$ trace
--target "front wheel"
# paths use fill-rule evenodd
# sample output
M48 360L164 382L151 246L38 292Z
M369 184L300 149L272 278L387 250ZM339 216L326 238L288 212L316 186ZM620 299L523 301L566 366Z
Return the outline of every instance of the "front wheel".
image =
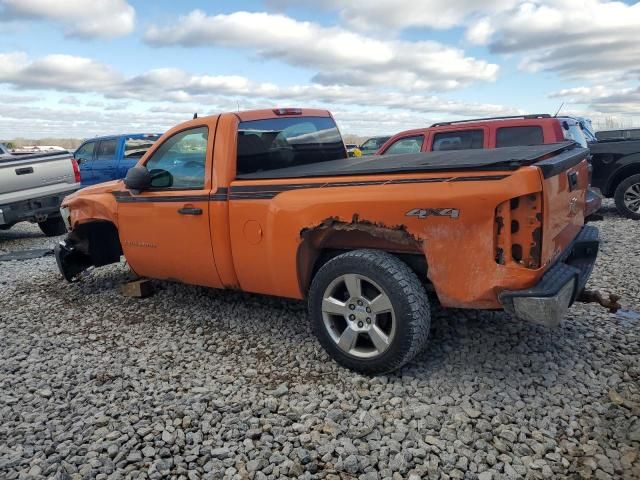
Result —
M67 232L67 230L63 220L61 216L53 216L55 217L50 217L43 221L38 223L41 230L46 236L58 236L63 234Z
M356 250L335 257L321 267L313 279L309 296L309 311L314 331L324 349L340 364L350 369L366 374L382 374L398 369L411 360L426 345L430 324L430 309L425 290L414 272L403 262L389 253L372 250Z
M621 182L616 189L614 196L617 209L623 215L630 219L640 220L640 173L629 177Z

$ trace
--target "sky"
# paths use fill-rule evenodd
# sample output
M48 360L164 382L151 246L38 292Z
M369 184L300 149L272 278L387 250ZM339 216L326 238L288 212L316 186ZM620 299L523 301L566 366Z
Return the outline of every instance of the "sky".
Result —
M343 134L380 135L426 126L437 121L531 113L555 113L562 104L562 113L591 117L596 127L640 125L640 2L614 2L599 0L292 0L210 1L61 0L0 0L0 138L83 138L114 133L161 132L193 116L248 109L282 107L320 107L332 111Z

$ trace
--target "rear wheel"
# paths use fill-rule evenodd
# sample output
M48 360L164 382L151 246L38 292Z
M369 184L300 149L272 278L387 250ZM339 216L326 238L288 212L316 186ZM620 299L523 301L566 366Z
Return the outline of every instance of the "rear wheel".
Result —
M623 215L631 219L640 220L640 173L629 177L621 182L616 189L614 196L617 209Z
M389 372L399 368L411 360L423 347L427 340L430 324L429 303L424 289L414 272L404 263L389 253L372 250L356 250L335 257L320 268L312 282L309 298L309 309L314 331L324 349L342 366L367 374L379 374Z
M49 217L45 220L41 222L37 222L42 232L47 236L58 236L63 234L67 232L67 230L63 220L61 216L56 216L52 217Z

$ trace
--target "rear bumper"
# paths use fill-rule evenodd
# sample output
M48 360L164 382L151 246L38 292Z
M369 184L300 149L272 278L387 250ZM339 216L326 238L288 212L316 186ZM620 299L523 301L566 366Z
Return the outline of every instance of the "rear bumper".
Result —
M528 289L513 291L503 291L499 296L500 301L507 312L520 319L550 327L558 326L566 312L584 288L593 269L599 248L599 236L597 228L590 226L585 226L553 266L547 271L536 285Z
M0 225L12 225L18 222L27 220L38 221L44 220L49 216L53 216L58 215L60 206L64 198L77 190L77 188L71 190L36 198L25 200L3 205L0 205Z

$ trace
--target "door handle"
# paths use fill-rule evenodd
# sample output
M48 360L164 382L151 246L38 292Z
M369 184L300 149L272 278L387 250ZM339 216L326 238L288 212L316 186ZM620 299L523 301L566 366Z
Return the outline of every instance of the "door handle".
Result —
M204 212L201 208L187 207L183 207L178 210L179 215L180 214L185 215L200 215Z
M23 168L16 168L15 171L16 175L22 175L35 173L33 167L25 167Z

